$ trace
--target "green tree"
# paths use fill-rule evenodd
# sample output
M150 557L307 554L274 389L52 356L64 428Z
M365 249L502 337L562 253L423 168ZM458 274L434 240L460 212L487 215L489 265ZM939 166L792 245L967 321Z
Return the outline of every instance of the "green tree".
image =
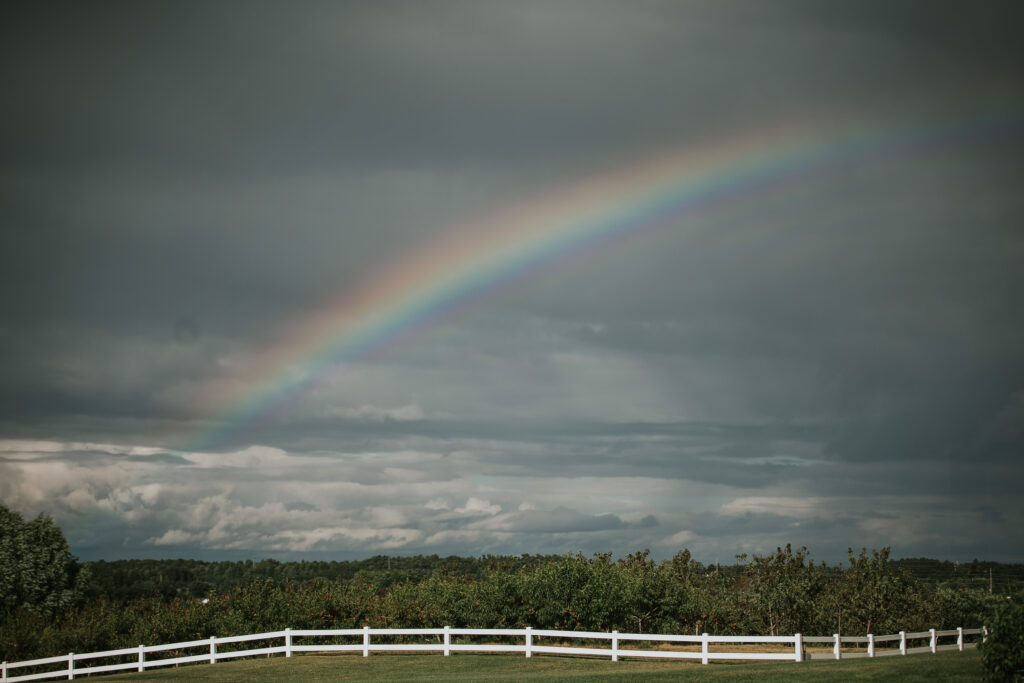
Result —
M664 593L663 573L659 572L653 560L649 559L650 550L628 554L626 558L619 560L618 565L622 575L621 607L625 613L626 627L639 633L652 631L651 624L656 623L660 615Z
M962 587L947 584L938 587L932 591L926 602L928 610L928 623L939 629L950 629L958 627L974 628L985 624L997 605L1005 601L1005 595L993 595L980 588Z
M690 551L685 549L668 561L662 563L659 573L662 577L662 615L659 631L669 633L674 632L697 635L704 632L719 635L761 631L761 625L751 626L746 623L747 617L739 602L739 594L734 585L733 577L718 571L718 567L706 567L692 559Z
M920 585L907 570L894 567L889 561L890 548L886 547L879 550L872 550L870 554L863 547L857 556L848 548L850 567L843 575L841 591L844 620L851 628L863 633L894 632L900 628L916 625L907 621L909 615L921 612L915 608L922 600Z
M784 549L779 547L773 555L755 556L747 568L747 576L753 612L763 620L763 627L771 635L811 632L814 628L816 615L820 612L819 604L826 585L824 566L820 567L808 559L808 551L804 546L794 552L789 543Z
M27 522L20 514L0 505L0 608L5 618L16 610L24 610L52 617L75 605L80 601L87 578L76 559L71 554L69 546L60 529L49 516L41 515Z

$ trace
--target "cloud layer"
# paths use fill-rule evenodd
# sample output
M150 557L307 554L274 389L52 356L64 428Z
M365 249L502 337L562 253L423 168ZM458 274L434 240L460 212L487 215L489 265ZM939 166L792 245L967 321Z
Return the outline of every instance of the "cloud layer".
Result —
M308 3L299 8L275 4L187 3L161 8L114 4L18 6L0 29L0 254L0 502L25 513L51 512L82 557L180 556L233 557L446 553L676 550L685 545L707 562L794 541L833 561L848 547L893 545L895 555L1022 560L1020 486L1024 440L1024 238L1020 164L1024 50L1013 31L1024 15L1016 2L944 10L924 2L868 2L842 7L794 0L773 4L737 2ZM797 178L532 273L330 375L315 391L205 448L193 445L219 419L216 397L253 395L268 379L251 365L305 323L388 269L469 225L485 236L492 217L589 176L661 154L839 118L872 127L893 120L924 123L957 111L966 118L994 97L1008 103L1003 122ZM270 369L283 377L313 372L301 354L283 355Z

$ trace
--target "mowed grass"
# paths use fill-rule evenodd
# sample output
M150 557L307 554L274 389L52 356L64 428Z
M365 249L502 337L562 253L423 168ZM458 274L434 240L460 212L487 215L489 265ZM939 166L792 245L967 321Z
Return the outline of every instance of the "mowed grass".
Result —
M343 681L525 681L647 681L651 680L776 681L837 681L860 680L911 681L976 681L982 678L981 656L975 651L967 651L838 661L818 661L799 663L714 663L707 665L689 662L632 660L612 662L608 659L538 655L528 659L522 656L495 654L422 655L380 654L365 658L357 655L297 655L289 659L278 657L186 666L137 674L103 676L100 680L121 681Z

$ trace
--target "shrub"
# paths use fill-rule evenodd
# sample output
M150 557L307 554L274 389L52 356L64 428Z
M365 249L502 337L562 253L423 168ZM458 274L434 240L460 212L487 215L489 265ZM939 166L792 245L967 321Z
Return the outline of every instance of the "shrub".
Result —
M1024 605L1018 598L1001 607L989 621L987 638L981 646L983 665L987 679L995 681L1020 681L1024 675Z

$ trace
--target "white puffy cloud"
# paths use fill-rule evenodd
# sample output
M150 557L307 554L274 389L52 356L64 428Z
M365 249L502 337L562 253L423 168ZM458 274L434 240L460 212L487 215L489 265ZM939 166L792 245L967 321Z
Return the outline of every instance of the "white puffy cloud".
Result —
M149 539L148 542L158 546L165 545L177 545L196 544L202 540L201 534L192 533L178 529L167 529L161 536Z
M682 548L685 547L696 538L696 534L689 530L682 530L666 538L662 541L662 545Z
M565 463L554 463L561 475L543 474L544 458L532 443L495 439L409 440L416 448L296 452L281 447L255 446L224 452L168 451L154 447L95 442L5 442L0 445L0 494L5 504L27 514L50 512L66 530L73 548L87 558L102 548L147 549L212 557L225 552L298 558L309 552L361 557L376 552L404 553L563 552L567 550L627 552L649 546L658 556L670 556L685 546L703 559L729 557L735 552L767 552L790 541L840 560L847 545L917 549L921 543L941 544L968 553L969 538L995 514L980 508L960 513L952 525L939 496L907 496L881 490L855 496L836 490L811 492L797 480L746 487L687 479L685 467L674 476L630 476L648 457L665 468L661 445L678 443L675 437L641 437L638 442L657 447L644 456L642 450L617 465L620 456L608 457L606 476L596 476L593 464L573 476ZM829 464L817 450L772 439L764 443L766 456L716 455L735 459L746 469L786 466L791 473L828 466L838 481L845 477L844 463ZM800 464L778 463L779 454L799 453ZM686 457L696 475L701 451ZM600 448L609 441L602 436L592 441Z
M492 504L489 500L471 496L466 501L464 506L454 509L454 512L459 515L472 516L477 516L481 515L488 516L493 516L497 514L501 511L501 506L496 504Z
M751 496L732 500L721 507L722 512L728 514L755 514L768 513L790 517L803 517L813 514L832 514L845 508L840 506L838 500L828 500L816 497Z

